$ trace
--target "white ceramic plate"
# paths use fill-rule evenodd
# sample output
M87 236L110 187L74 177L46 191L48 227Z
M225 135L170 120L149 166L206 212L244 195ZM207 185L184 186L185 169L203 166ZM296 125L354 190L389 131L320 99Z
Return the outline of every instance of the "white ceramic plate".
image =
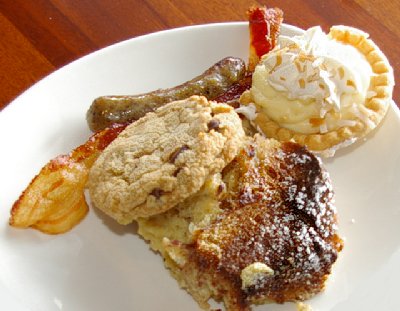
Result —
M92 100L99 95L114 94L132 94L175 85L195 76L223 57L231 55L247 59L248 37L246 23L230 23L190 27L157 33L123 42L87 56L61 69L42 80L19 97L0 113L0 134L1 150L0 173L0 309L17 311L90 310L198 310L197 306L189 295L182 291L164 267L160 256L150 251L148 245L135 234L135 226L120 226L93 209L84 221L69 233L57 236L49 236L33 230L20 230L8 227L7 221L11 205L30 180L50 158L69 151L86 140L90 134L85 121L85 114ZM336 189L341 231L346 238L344 251L340 256L325 292L309 301L314 310L400 310L400 302L398 298L400 271L400 113L393 103L382 126L365 141L338 153L334 160L325 161ZM256 307L257 310L295 310L293 303L281 306L273 305ZM298 29L284 25L282 33L295 34Z

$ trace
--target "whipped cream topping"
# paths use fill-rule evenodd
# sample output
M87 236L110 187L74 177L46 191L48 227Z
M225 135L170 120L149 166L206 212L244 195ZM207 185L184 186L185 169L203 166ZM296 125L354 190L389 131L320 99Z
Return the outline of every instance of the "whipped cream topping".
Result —
M242 114L243 115L248 119L252 121L253 120L256 118L256 106L252 103L251 103L247 105L242 105L238 108L235 109L236 113Z
M283 126L301 133L323 133L345 125L353 125L355 116L364 111L358 107L364 104L367 97L372 71L371 67L365 57L353 46L344 44L333 39L324 33L320 27L312 27L300 36L291 37L281 36L279 44L273 51L263 57L261 61L255 69L251 91L255 103L263 108L269 117Z

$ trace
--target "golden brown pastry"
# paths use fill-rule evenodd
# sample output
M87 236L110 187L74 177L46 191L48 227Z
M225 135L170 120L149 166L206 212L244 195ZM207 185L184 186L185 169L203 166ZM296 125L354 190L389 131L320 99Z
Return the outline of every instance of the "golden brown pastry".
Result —
M262 58L254 71L251 90L243 95L241 101L243 105L253 109L253 122L262 133L269 137L284 141L292 140L307 146L312 150L322 152L327 155L332 154L339 148L351 144L375 129L385 116L391 101L394 82L393 70L385 56L366 33L354 28L343 26L333 26L327 36L319 27L310 28L302 35L294 37L281 36L279 46Z
M223 302L227 310L249 310L252 303L296 301L306 299L321 291L342 246L342 242L337 233L336 211L333 202L333 193L328 174L322 167L318 158L296 143L280 143L257 135L222 172L208 179L201 191L166 213L139 220L139 233L150 242L152 247L163 255L166 265L182 287L186 288L202 308L207 309L210 297Z

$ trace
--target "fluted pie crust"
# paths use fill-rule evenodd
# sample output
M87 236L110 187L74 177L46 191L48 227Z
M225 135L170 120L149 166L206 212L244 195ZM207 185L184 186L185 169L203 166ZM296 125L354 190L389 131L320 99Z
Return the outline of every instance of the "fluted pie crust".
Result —
M354 117L354 125L350 126L343 126L335 130L332 130L325 133L307 134L300 133L284 127L268 117L268 116L262 108L256 105L256 117L253 121L254 125L266 136L270 138L274 138L281 141L293 141L305 145L311 150L325 153L326 155L333 154L329 151L334 151L342 146L350 144L370 133L382 121L388 110L392 97L394 82L393 70L386 57L376 44L370 39L368 39L368 34L352 27L344 26L333 26L328 35L332 38L340 42L354 46L360 53L364 55L372 70L372 74L368 91L369 95L362 106L366 117L364 120ZM241 98L241 104L246 105L252 103L251 93L247 92Z

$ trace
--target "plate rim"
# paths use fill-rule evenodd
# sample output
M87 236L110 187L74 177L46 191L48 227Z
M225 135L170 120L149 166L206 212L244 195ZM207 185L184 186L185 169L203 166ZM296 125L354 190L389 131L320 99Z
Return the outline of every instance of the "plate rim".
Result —
M59 68L54 70L48 74L41 78L17 95L16 97L6 104L0 112L0 117L11 108L9 108L20 101L20 98L26 96L25 93L29 92L33 89L39 86L54 75L62 74L64 71L69 69L69 67L79 65L80 62L85 62L86 60L102 53L106 53L113 49L128 45L132 42L143 40L150 40L155 37L167 35L186 31L190 31L207 28L230 27L243 27L249 24L245 21L233 21L229 22L220 22L200 24L190 25L160 30L125 39L108 45L88 53L69 62ZM282 23L283 27L292 31L301 32L305 30L293 25Z
M184 30L190 30L194 28L199 28L215 26L219 27L219 25L224 27L229 26L244 25L248 24L245 22L228 22L224 23L216 23L204 24L185 26L182 27L159 31L139 36L121 41L100 49L92 52L73 61L67 64L56 70L51 73L35 83L19 95L4 108L0 113L0 119L10 110L15 102L19 103L21 96L29 96L31 89L37 87L43 83L45 83L45 79L51 79L51 77L61 71L61 72L73 64L79 64L79 62L84 62L88 58L101 51L112 49L121 45L128 44L133 41L145 38L151 38L154 36L162 35L165 33L171 33L178 32ZM391 106L393 107L397 117L397 121L400 121L400 111L396 104L391 100ZM289 25L295 29L301 29L295 26Z

